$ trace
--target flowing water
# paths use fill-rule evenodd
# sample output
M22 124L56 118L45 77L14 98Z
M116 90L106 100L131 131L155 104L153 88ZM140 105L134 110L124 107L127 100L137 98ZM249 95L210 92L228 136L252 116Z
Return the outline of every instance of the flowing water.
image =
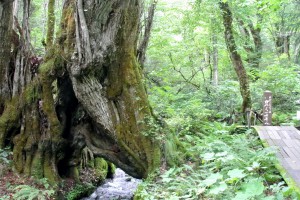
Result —
M136 179L128 175L122 170L118 168L117 168L113 179L107 179L105 183L96 189L89 197L81 199L84 200L129 200L133 199L133 195L138 185L141 181L142 180Z

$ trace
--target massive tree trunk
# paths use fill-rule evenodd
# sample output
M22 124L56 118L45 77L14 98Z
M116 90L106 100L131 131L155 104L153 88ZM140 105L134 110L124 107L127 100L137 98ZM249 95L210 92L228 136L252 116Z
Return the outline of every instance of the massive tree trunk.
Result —
M232 25L232 14L230 10L229 6L227 2L219 2L220 8L222 12L223 22L225 29L225 41L230 54L230 57L239 80L240 86L240 90L243 100L242 107L242 111L244 114L247 108L251 108L251 100L249 84L248 77L245 69L240 55L237 50L237 48L233 34Z
M158 166L160 162L160 149L154 135L147 134L147 119L151 118L151 114L145 90L142 81L139 67L136 56L138 35L139 15L141 6L139 0L133 0L103 1L100 3L94 0L84 1L79 0L76 2L75 19L67 21L67 27L74 27L75 38L67 38L66 42L69 44L76 44L74 49L69 48L64 50L74 55L72 62L67 66L74 91L80 105L92 120L80 123L77 130L81 130L85 137L88 146L95 154L103 157L119 166L132 175L138 177L145 177L153 168ZM69 0L70 5L69 10L73 7L73 1Z
M77 176L80 163L82 149L86 147L96 156L100 156L112 162L133 176L141 178L146 176L161 164L161 151L160 144L157 139L160 133L153 126L153 120L142 79L137 57L137 43L141 0L105 0L101 1L91 0L65 0L60 28L57 40L51 47L52 39L47 37L47 52L43 63L39 68L38 72L34 71L36 63L29 62L32 57L19 56L16 60L23 64L16 68L13 79L16 80L14 97L6 103L4 112L0 119L0 143L2 148L6 143L13 143L15 167L18 172L39 177L45 177L53 181L59 180L61 175ZM26 44L21 46L26 47L29 40L28 30L23 26L24 33L20 35Z

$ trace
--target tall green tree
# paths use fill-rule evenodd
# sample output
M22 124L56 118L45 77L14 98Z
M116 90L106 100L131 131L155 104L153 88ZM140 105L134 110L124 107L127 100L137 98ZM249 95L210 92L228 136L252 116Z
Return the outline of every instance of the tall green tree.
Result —
M228 3L226 2L219 2L219 5L222 13L224 28L225 28L224 35L226 43L230 56L232 62L240 83L240 90L243 100L242 107L242 111L244 114L247 108L251 108L251 97L248 77L244 66L243 61L238 51L235 40L232 25L233 17Z

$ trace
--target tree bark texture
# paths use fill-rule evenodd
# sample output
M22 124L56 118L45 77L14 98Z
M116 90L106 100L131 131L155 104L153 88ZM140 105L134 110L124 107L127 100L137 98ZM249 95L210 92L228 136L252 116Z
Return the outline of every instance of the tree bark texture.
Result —
M9 79L10 68L11 48L12 31L13 15L13 2L9 0L0 1L0 56L0 75L1 73L0 80L0 114L2 114L4 108L4 104L5 100L10 99L11 93L11 82Z
M0 149L7 143L12 143L14 148L14 163L18 172L39 177L45 177L54 182L60 179L60 175L76 176L80 166L82 149L86 147L96 156L102 157L118 166L134 177L144 178L161 164L161 151L160 144L156 138L161 133L153 131L152 116L142 79L137 57L137 47L139 20L141 1L137 0L105 0L101 1L93 0L66 0L64 4L59 36L53 46L48 48L43 64L36 71L32 71L34 65L31 61L29 30L25 26L28 21L29 0L24 3L24 18L22 27L18 26L21 44L16 54L15 61L15 68L12 80L14 80L13 97L6 103L4 112L0 118Z
M13 153L14 166L17 172L35 176L40 178L45 177L51 181L55 181L59 179L58 171L56 166L62 154L58 153L63 149L59 145L63 142L60 137L59 122L56 116L52 94L51 83L53 77L44 75L37 78L37 71L32 70L37 68L36 58L32 55L30 41L29 22L30 0L23 0L23 17L22 26L19 25L17 18L15 18L15 23L10 22L6 25L11 29L14 25L17 31L12 31L13 40L11 44L8 48L12 52L10 65L12 72L8 79L12 82L11 91L12 98L7 97L3 113L0 118L0 148L2 148L7 144L13 145ZM0 77L8 77L3 72ZM1 18L1 22L6 23L5 21ZM9 11L13 11L12 5Z
M225 29L225 40L228 50L230 54L230 57L239 80L240 85L240 89L241 95L243 99L242 107L242 111L244 114L247 108L251 108L251 100L249 84L248 77L245 69L240 55L237 51L237 46L236 46L232 28L232 14L230 10L229 6L227 2L219 2L219 5L222 12L223 22Z
M85 1L80 0L76 1L75 20L70 22L67 26L75 26L74 39L73 38L67 43L75 43L72 63L68 64L68 70L76 97L83 108L92 121L83 123L80 126L85 136L88 147L97 155L101 156L114 163L135 177L146 177L148 173L160 164L160 149L155 139L148 136L144 133L148 125L144 122L151 114L145 90L142 82L141 75L136 57L137 47L139 16L141 6L139 0L127 0L103 1L99 2L94 0Z
M47 29L46 44L48 48L52 46L53 44L54 33L55 25L55 0L49 0L48 3L48 14L47 25Z
M137 53L139 63L140 63L143 68L146 57L146 50L148 46L149 41L152 27L153 23L154 15L156 9L157 1L158 0L152 0L151 3L150 8L149 6L147 18L145 16L145 21L144 30L139 30L143 33L140 39L140 41Z

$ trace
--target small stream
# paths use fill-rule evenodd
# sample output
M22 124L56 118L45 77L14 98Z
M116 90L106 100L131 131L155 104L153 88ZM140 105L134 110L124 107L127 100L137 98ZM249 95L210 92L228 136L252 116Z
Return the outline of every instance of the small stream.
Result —
M133 199L133 195L138 185L141 181L141 180L133 178L127 174L122 170L118 168L117 168L113 179L107 179L104 184L98 187L89 197L81 199L82 200L129 200Z

